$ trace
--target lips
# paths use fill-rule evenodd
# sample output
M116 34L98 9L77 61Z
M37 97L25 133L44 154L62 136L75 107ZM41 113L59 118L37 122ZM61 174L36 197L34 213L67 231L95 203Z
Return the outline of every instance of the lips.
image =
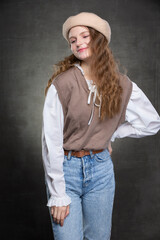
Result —
M80 52L88 48L82 48L77 51Z

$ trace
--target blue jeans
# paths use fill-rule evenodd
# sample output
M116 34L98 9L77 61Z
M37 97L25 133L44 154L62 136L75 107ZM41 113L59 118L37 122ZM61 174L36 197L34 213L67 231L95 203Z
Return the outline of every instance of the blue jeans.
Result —
M50 213L54 237L55 240L109 240L111 235L112 215L113 204L114 200L115 188L115 183L113 162L107 149L106 149L99 153L93 154L91 150L89 155L85 156L81 158L71 156L71 150L68 156L64 156L64 160L63 164L64 174L66 186L66 192L71 198L70 210L69 215L65 218L64 223L62 227L58 224L54 222L52 217Z

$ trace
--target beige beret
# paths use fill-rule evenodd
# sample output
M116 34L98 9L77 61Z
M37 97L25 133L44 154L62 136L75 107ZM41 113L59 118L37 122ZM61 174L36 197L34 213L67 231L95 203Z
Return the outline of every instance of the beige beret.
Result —
M86 12L82 12L74 16L71 16L64 22L62 32L64 38L68 41L67 36L69 30L73 27L81 25L84 26L88 26L93 28L102 33L108 40L108 42L110 42L111 36L111 29L108 22L105 20L96 15L97 14Z

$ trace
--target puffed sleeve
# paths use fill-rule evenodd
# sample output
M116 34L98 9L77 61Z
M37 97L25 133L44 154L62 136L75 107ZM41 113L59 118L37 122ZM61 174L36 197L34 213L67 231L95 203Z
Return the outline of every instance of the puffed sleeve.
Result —
M56 89L53 84L52 84L48 90L44 105L43 114L42 138L42 156L44 169L45 173L45 177L50 194L50 198L47 204L48 207L55 206L66 206L71 203L71 198L66 194L65 189L65 182L63 168L64 155L63 144L63 124L64 118L63 113L62 106L57 93Z
M122 138L126 137L139 138L147 136L156 134L160 129L160 118L157 112L153 106L150 101L144 93L137 85L136 83L132 82L133 86L131 95L127 106L125 119L125 123L119 126L112 136L111 140L112 142L117 138Z

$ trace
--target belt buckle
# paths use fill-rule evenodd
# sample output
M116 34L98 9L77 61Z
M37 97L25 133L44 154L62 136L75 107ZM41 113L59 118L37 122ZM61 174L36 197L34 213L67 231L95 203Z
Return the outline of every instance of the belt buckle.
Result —
M85 154L85 150L83 149L79 151L75 151L75 155L78 157L83 157Z

